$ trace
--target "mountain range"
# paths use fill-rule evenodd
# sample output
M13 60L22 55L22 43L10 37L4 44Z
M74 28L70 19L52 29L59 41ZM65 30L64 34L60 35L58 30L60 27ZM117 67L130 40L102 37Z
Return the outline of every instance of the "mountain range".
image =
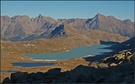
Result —
M51 39L52 38L76 36L80 36L84 35L95 38L94 37L94 35L98 36L100 38L101 36L99 35L106 35L103 33L107 33L113 35L115 34L119 36L118 37L118 38L123 36L124 37L128 37L130 38L134 36L134 22L133 22L128 19L123 21L115 18L116 17L110 16L105 16L101 14L98 14L93 17L94 18L82 19L77 18L75 19L58 19L56 20L50 17L42 16L40 13L40 15L34 18L30 18L26 15L22 16L16 16L12 17L6 16L1 16L1 38L4 40L17 41L32 40L38 38L47 38ZM68 25L68 29L67 27ZM119 35L117 34L121 34ZM113 36L112 38L114 38Z

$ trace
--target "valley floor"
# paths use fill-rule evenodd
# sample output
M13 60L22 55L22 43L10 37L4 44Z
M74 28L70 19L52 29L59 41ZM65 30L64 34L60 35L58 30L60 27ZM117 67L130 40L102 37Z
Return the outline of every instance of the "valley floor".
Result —
M108 55L109 58L104 58L104 59L97 62L91 62L89 59L89 57L83 58L74 58L67 60L56 61L56 64L53 66L46 66L36 67L32 67L26 68L20 67L16 66L18 67L12 66L12 64L10 63L17 62L35 62L35 61L29 58L22 55L22 54L30 52L30 53L36 51L39 53L40 52L46 51L49 52L48 50L49 50L48 48L52 48L49 46L53 46L51 44L47 44L45 45L44 44L45 40L44 43L42 40L42 42L43 43L42 44L38 43L39 42L41 42L41 41L39 41L31 43L32 44L36 43L41 45L39 46L27 48L27 51L25 47L24 48L24 44L26 44L28 42L24 43L26 42L20 43L9 43L11 42L4 43L2 44L1 59L1 71L10 70L15 70L25 72L31 73L34 72L34 73L41 72L46 72L51 69L54 68L61 68L61 72L66 72L74 70L75 68L76 67L80 65L92 67L97 68L101 67L100 68L104 67L103 68L112 66L116 66L122 63L129 63L131 62L133 65L133 62L134 58L132 56L134 56L135 54L132 53L132 55L131 54L129 55L128 56L131 57L129 58L125 57L125 56L127 56L127 55L125 55L124 56L124 57L122 57L120 56L123 56L123 54L124 53L119 53L119 52ZM11 72L1 72L1 82L7 77L11 78ZM71 47L67 46L67 48L68 50L75 46L78 46L76 45L75 45ZM57 45L57 47L63 46L64 44L63 45L59 45L55 44L52 41L52 44ZM36 50L36 47L40 47L39 49L43 51L40 51ZM99 57L104 57L104 55L103 55ZM90 44L88 43L86 44L84 45L86 45ZM44 46L43 48L43 44L44 45L45 46L45 48ZM130 60L132 57L132 60L130 61ZM133 69L135 68L130 67ZM116 62L114 60L115 58ZM110 63L110 64L107 63L111 62ZM8 82L5 80L4 80L4 81ZM129 81L132 82L132 81L133 80ZM41 61L44 62L46 61ZM125 53L125 51L123 52ZM125 73L127 73L126 71ZM134 74L133 72L132 74ZM47 47L46 46L46 45L47 45ZM120 54L117 54L118 53ZM123 59L124 58L124 61Z
M56 65L51 67L38 67L28 68L16 67L10 66L12 67L8 68L5 67L5 69L13 69L20 70L23 72L18 72L10 74L3 74L3 78L5 78L3 81L3 83L19 83L24 82L29 83L27 82L34 83L95 83L118 83L122 84L129 83L133 83L134 81L134 66L135 56L135 52L132 52L132 53L126 50L122 50L124 51L120 51L108 57L106 57L103 59L93 62L87 62L82 58L74 58L69 60L63 61L57 61ZM28 60L26 61L31 61L32 63L32 60ZM32 80L30 79L34 78L36 79ZM22 60L21 60L19 61L24 61ZM2 68L3 70L4 68L4 67ZM31 72L36 72L34 73ZM28 80L27 78L28 76Z
M57 63L53 66L43 66L33 67L29 67L25 68L20 66L12 66L12 64L10 63L17 62L43 62L47 63L52 61L36 61L29 58L18 53L14 53L2 52L1 59L1 82L5 77L9 77L11 74L11 72L3 72L8 70L13 71L19 71L32 73L30 72L36 72L40 71L41 72L45 72L50 69L53 68L61 68L63 72L64 71L70 70L81 64L86 65L86 66L90 63L85 60L86 59L78 58L73 58L68 60L54 61ZM52 62L54 62L53 60Z

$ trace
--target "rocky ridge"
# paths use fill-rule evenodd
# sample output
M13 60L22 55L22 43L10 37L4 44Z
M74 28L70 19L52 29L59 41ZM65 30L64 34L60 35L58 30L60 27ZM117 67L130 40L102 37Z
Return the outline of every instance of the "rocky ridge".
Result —
M123 36L127 36L130 37L134 36L134 23L129 20L126 20L122 21L112 16L105 16L101 14L97 14L95 17L86 19L78 19L80 18L74 19L60 19L56 20L50 17L47 17L40 15L34 18L30 18L26 15L22 16L15 16L10 18L9 16L1 16L1 35L2 39L6 40L15 41L26 40L30 40L38 38L47 38L52 34L52 30L53 31L59 27L62 23L66 23L73 27L74 28L78 29L91 30L98 30L115 34L119 34Z
M116 45L112 46L110 47L116 50L114 51L120 51L126 49L124 50L128 50L132 52L135 51L135 36L131 38L124 42L123 42L118 45L120 47L114 46Z

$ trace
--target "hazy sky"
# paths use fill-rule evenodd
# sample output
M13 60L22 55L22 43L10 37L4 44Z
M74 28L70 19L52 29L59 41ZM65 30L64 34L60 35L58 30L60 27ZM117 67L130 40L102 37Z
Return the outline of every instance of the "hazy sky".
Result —
M132 19L130 20L134 21L134 1L100 1L2 1L1 4L1 15L7 15L11 17L17 15L28 15L30 17L35 17L39 15L40 14L45 16L49 16L56 19L59 18L90 18L94 17L97 13L100 13L107 16L111 15L117 18L122 20L127 19Z

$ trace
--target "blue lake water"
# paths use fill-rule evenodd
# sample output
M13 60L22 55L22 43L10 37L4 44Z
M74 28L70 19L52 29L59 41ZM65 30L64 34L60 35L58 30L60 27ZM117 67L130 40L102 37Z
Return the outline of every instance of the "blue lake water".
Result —
M2 70L4 71L0 71L3 72L13 73L16 72L21 72L18 70Z
M106 52L110 52L113 50L107 49L104 48L109 46L111 45L104 45L106 44L102 45L104 44L98 44L100 45L85 46L81 46L74 48L73 49L68 51L69 52L63 52L53 53L39 54L26 54L24 55L33 59L40 60L66 60L72 58L78 58L86 56L88 56L92 55L92 56L101 54Z
M29 67L42 66L52 66L56 63L49 63L37 62L15 62L11 64L14 66L18 66L25 67Z

